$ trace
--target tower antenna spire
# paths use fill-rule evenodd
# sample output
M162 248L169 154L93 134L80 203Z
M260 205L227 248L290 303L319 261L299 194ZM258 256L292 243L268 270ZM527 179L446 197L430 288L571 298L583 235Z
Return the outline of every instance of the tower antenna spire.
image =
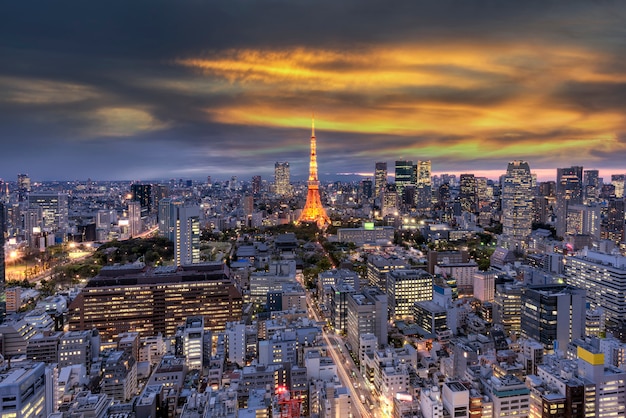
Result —
M312 112L312 137L316 136L315 135L315 131L314 118L314 112Z

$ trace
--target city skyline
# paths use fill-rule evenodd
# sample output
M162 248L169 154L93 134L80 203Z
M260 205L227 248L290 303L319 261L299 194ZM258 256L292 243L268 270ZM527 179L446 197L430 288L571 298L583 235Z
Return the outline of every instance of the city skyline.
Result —
M52 5L42 3L36 16L26 4L8 4L0 26L0 139L0 178L12 181L18 173L27 173L35 180L145 180L175 178L247 178L258 175L271 179L276 161L289 161L293 180L306 179L309 155L308 128L311 111L315 111L318 134L320 182L341 178L343 173L372 176L376 161L432 160L434 174L465 172L496 179L512 160L527 160L540 180L555 180L557 167L579 166L600 170L600 177L626 172L626 124L622 109L626 88L625 33L622 25L626 12L618 2L471 2L414 2L390 7L382 2L239 2L127 4L123 2L84 4L68 1Z

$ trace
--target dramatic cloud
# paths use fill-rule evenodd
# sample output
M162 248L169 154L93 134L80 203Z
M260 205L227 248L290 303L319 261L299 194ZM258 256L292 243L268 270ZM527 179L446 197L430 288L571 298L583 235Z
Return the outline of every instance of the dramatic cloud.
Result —
M34 178L195 178L263 175L270 178L275 161L290 161L294 176L306 176L310 114L315 111L321 175L371 172L375 161L432 159L434 171L503 172L510 159L526 159L539 173L565 164L626 172L625 161L626 48L625 9L619 1L438 1L387 2L377 1L223 1L63 2L7 5L0 19L0 134L3 150L0 156L0 177L13 178L17 172L29 172ZM41 161L72 162L68 164L45 164Z

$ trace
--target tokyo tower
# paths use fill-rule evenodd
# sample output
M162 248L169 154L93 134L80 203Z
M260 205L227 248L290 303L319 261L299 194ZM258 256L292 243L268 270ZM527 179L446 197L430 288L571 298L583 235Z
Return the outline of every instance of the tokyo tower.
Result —
M302 212L298 220L298 223L306 222L311 223L316 222L319 228L324 228L330 224L331 222L321 202L319 191L319 182L317 172L316 139L314 125L314 119L312 119L311 151L310 160L310 166L308 182L308 190L306 202Z

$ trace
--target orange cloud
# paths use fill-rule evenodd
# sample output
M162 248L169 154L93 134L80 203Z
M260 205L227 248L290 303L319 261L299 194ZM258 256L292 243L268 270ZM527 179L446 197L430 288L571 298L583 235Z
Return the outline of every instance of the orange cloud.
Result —
M237 97L227 103L205 109L208 117L215 122L276 127L302 127L308 125L308 115L313 108L320 112L319 130L404 136L407 140L390 151L409 154L413 152L431 158L441 157L472 158L489 156L503 158L516 155L543 156L547 153L585 155L592 158L591 150L624 151L615 137L626 128L621 109L585 112L554 97L567 82L602 83L626 83L626 75L609 73L598 70L611 59L599 52L554 45L502 44L485 45L384 46L350 51L317 50L300 48L285 50L234 50L199 58L179 59L177 64L197 70L211 80L226 80L237 93ZM438 142L440 137L457 138L442 145Z

